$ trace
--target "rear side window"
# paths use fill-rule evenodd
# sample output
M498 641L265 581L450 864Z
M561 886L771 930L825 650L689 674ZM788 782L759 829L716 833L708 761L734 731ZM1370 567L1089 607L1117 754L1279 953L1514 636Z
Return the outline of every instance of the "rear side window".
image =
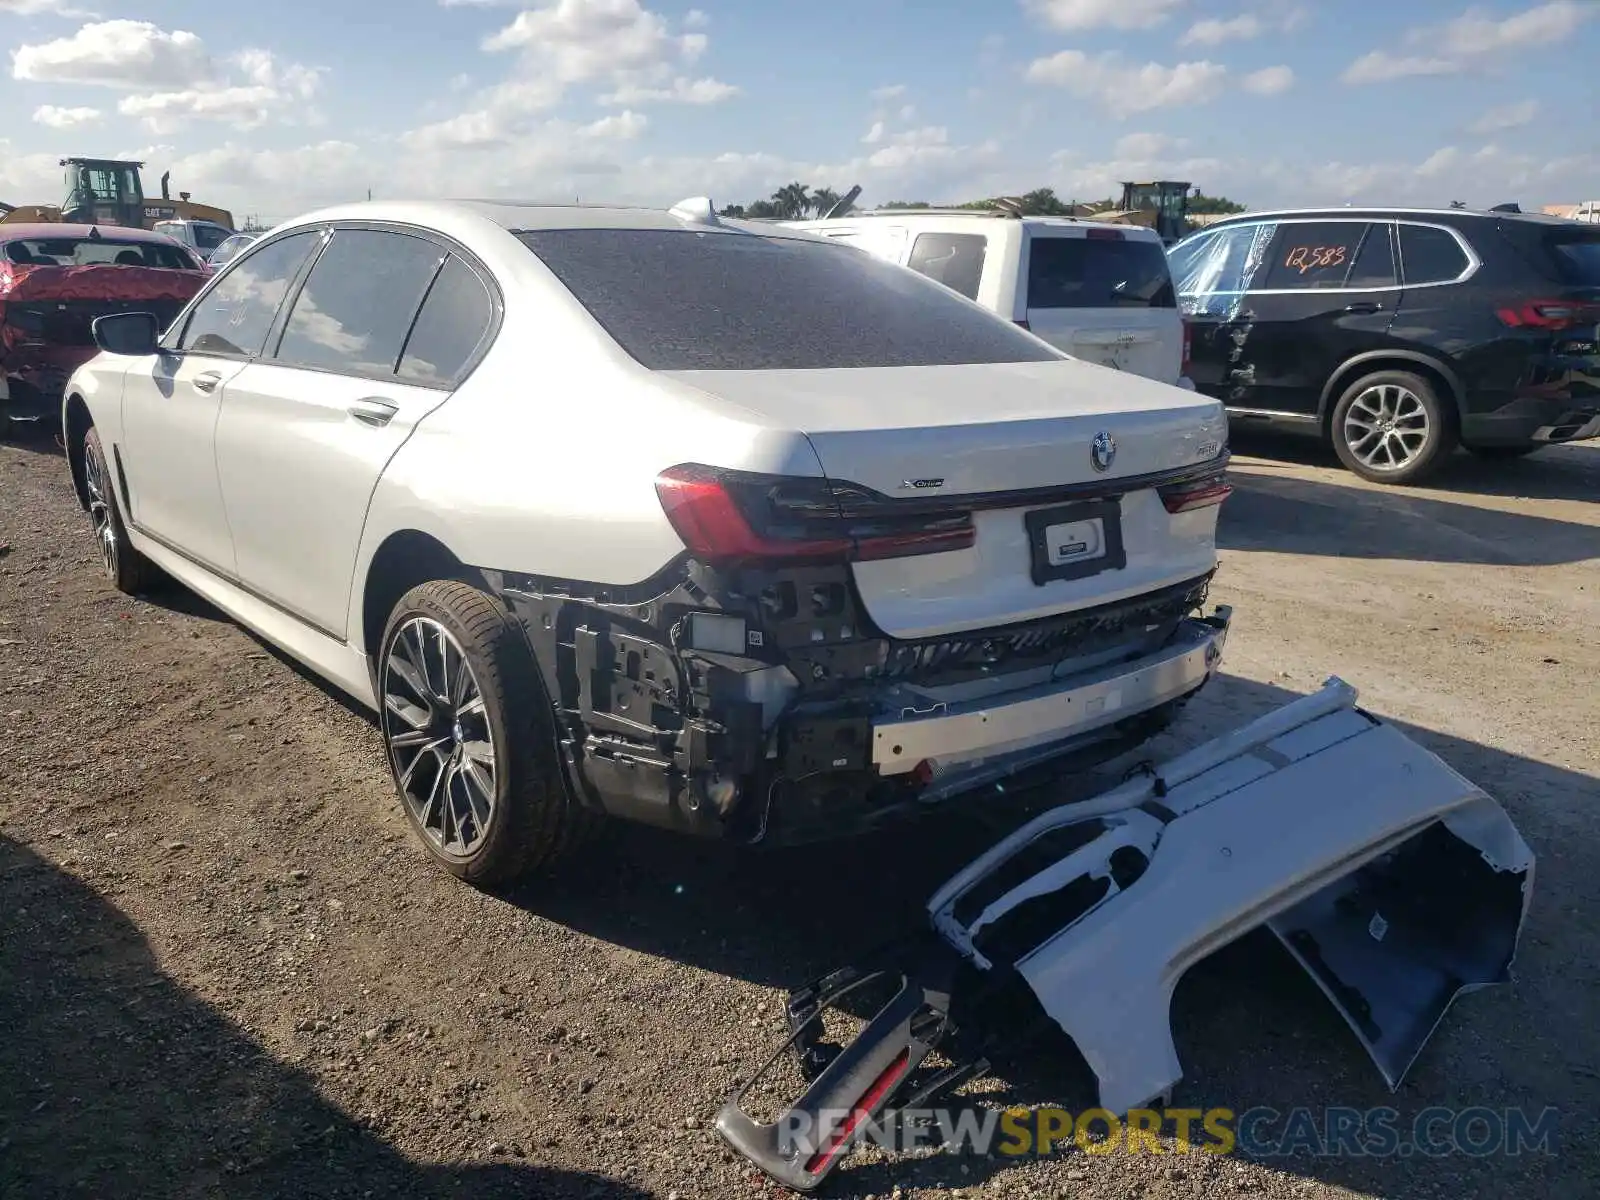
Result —
M1600 235L1583 238L1553 239L1551 243L1552 252L1564 282L1581 286L1600 287Z
M287 290L316 244L319 236L315 231L304 231L274 241L233 262L191 313L176 348L202 354L249 355L259 354Z
M1402 222L1399 226L1400 258L1406 286L1455 281L1467 270L1469 260L1454 236L1445 229Z
M737 233L626 229L525 230L517 235L629 355L653 370L810 369L1049 361L1063 357L1004 320L971 306L932 281L855 249L815 241Z
M1368 226L1345 284L1346 288L1371 288L1392 287L1398 285L1398 276L1394 261L1392 227L1389 223L1377 223Z
M458 378L489 333L494 319L494 302L484 282L458 258L450 256L426 296L400 360L398 375L406 382L430 386L449 386Z
M231 236L228 231L214 226L199 225L194 228L195 244L202 250L215 249Z
M1257 286L1266 290L1309 290L1345 287L1368 225L1359 221L1316 221L1312 222L1287 222L1279 226L1279 237L1270 257L1270 265L1263 280Z
M295 300L274 358L283 363L361 375L392 376L421 300L444 258L444 250L422 238L378 230L340 229L318 259Z
M980 234L923 233L917 236L907 263L909 267L967 297L976 301L985 260L987 238Z
M1171 308L1177 306L1164 246L1154 240L1117 237L1035 237L1030 239L1027 293L1029 309L1153 307Z

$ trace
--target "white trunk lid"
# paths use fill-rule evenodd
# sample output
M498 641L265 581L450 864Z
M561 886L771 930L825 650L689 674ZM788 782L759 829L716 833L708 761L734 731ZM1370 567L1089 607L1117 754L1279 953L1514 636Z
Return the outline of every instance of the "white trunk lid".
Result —
M1204 574L1214 566L1216 508L1170 515L1149 483L1121 483L1196 466L1217 457L1226 441L1226 417L1218 401L1075 361L952 367L670 373L672 377L810 437L827 477L860 484L893 498L956 498L985 498L973 506L977 537L971 549L855 564L855 580L869 614L887 634L923 637L1021 621L1131 597ZM1070 561L1074 576L1037 581L1027 513L1059 508L1061 519L1039 531L1056 566ZM1102 434L1115 445L1110 464L1102 471L1094 463L1096 438ZM1106 495L1119 496L1110 511L1063 508ZM1118 534L1125 563L1115 567Z

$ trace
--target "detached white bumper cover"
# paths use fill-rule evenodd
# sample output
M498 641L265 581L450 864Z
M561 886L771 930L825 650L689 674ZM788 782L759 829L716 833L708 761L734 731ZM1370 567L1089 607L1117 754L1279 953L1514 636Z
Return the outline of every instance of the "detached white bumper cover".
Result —
M1534 856L1496 802L1430 752L1355 706L1355 689L1331 679L1325 687L1089 801L1052 809L1009 836L953 877L929 902L931 952L916 963L863 973L849 968L793 993L788 1014L810 1087L774 1125L757 1123L732 1096L716 1119L721 1136L768 1174L799 1190L815 1189L868 1122L883 1122L895 1107L912 1107L983 1066L982 1051L945 1050L955 1065L931 1081L917 1077L933 1049L962 1039L950 1017L952 992L963 971L1000 983L1014 970L1034 992L1048 1017L1072 1037L1099 1079L1101 1106L1120 1114L1169 1094L1182 1075L1169 1028L1169 1005L1177 981L1192 964L1256 927L1268 926L1340 1011L1392 1088L1396 1088L1454 999L1465 991L1507 981L1532 892ZM865 981L897 975L901 990L849 1044L819 1056L820 1013Z
M991 966L989 947L1007 946L1006 920L1056 897L1077 908L1048 938L1020 947L1010 961L1097 1072L1102 1106L1120 1114L1168 1093L1182 1075L1169 1030L1169 1003L1179 977L1196 961L1265 923L1337 1006L1390 1085L1396 1088L1452 1001L1463 992L1507 980L1531 893L1534 856L1498 804L1424 748L1354 706L1355 690L1334 679L1324 689L1166 765L1153 774L1083 805L1056 808L1004 840L946 884L928 905L935 927L951 945L980 966ZM1078 845L1043 869L1005 875L1021 851L1070 829Z

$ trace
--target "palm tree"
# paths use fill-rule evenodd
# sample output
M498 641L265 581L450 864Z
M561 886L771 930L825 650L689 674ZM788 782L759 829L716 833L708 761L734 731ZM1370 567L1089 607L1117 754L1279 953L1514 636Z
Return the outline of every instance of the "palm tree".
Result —
M772 200L778 211L778 215L785 219L799 219L806 214L810 201L807 186L797 181L781 187L773 194Z
M826 216L830 209L841 199L840 195L831 188L823 187L815 190L810 194L809 205L810 213L819 218Z

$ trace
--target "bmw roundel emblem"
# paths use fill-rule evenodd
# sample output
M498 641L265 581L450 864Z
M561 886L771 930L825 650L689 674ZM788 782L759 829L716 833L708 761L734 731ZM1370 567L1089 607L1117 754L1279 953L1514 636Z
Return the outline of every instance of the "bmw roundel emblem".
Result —
M1095 470L1103 472L1109 469L1113 464L1116 454L1116 444L1114 439L1109 433L1101 431L1094 436L1091 447L1091 461Z

